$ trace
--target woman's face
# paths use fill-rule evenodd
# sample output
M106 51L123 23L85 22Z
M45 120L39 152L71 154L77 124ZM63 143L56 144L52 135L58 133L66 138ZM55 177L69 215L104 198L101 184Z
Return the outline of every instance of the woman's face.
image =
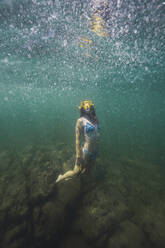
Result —
M91 102L93 101L87 100L86 100L81 103L83 108L86 112L90 112L91 107L92 107L95 105Z

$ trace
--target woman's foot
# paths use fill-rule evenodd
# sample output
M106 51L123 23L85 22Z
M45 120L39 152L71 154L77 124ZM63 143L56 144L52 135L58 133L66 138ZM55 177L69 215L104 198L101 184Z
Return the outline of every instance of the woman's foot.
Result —
M80 173L82 174L86 172L86 168L83 168Z
M64 177L60 174L57 179L56 182L56 183L62 180L63 178Z

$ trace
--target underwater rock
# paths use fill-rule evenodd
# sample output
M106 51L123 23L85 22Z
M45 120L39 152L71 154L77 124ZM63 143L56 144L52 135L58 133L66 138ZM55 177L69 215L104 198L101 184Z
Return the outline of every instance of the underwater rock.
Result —
M51 147L46 149L30 147L25 149L22 153L16 154L13 158L13 154L7 153L0 154L1 160L6 161L7 165L11 167L11 161L12 163L12 170L5 170L5 173L0 175L0 183L1 187L0 194L1 199L0 212L0 243L3 244L1 248L28 247L41 247L50 243L55 242L60 239L60 235L67 226L67 220L69 222L72 215L71 213L78 201L77 200L80 196L80 180L75 178L75 179L68 181L64 181L56 184L55 179L62 169L63 157L60 155L66 151L58 151ZM59 162L59 156L62 162L60 166Z
M133 248L131 247L138 248L144 247L146 248L151 246L147 245L146 240L144 234L139 228L138 226L137 226L133 223L127 220L123 222L122 222L109 239L108 244L106 248L124 248L122 247Z
M11 228L10 226L7 232L6 232L4 236L2 245L1 247L19 248L25 247L24 246L25 240L24 238L26 230L26 223L23 223L19 225L13 225Z
M68 145L60 144L57 150L54 146L44 147L29 147L20 153L8 152L0 152L0 172L0 196L1 200L0 209L0 240L1 248L30 248L59 247L59 248L76 246L86 248L104 248L140 247L164 247L165 214L164 175L159 172L160 168L156 165L147 164L144 162L125 159L110 162L105 160L102 166L102 160L98 159L96 162L96 167L92 171L93 173L92 178L85 173L80 177L76 177L71 180L61 181L56 185L55 181L58 175L73 167L74 158L72 150Z
M3 194L1 194L0 215L0 216L4 218L0 218L0 225L4 224L3 225L3 229L7 228L8 224L12 223L15 224L21 223L26 217L28 213L28 206L26 190L26 183L23 176L19 173L16 177L11 175L11 174L7 176L3 182L3 186L4 190L3 189ZM13 170L15 170L14 166L13 165Z
M162 206L160 207L152 205L152 206L144 208L143 211L143 215L142 213L138 220L139 224L141 224L141 227L146 236L147 236L148 240L153 247L155 247L164 248L165 242L165 214L164 216L165 210L165 205L162 201Z
M70 228L71 221L74 214L74 210L77 205L79 201L80 193L80 181L78 178L72 179L74 180L60 182L57 187L58 187L56 196L54 199L52 198L44 203L41 207L35 207L33 213L33 217L34 239L37 243L37 248L44 244L47 245L53 242L55 243L59 241L64 231L65 230Z
M4 171L7 171L11 163L11 157L10 157L8 152L6 151L2 151L0 154L0 172L4 174Z
M29 174L26 179L28 182L29 200L30 201L31 201L33 205L37 204L41 201L43 201L47 199L50 195L55 193L55 180L57 173L55 168L53 168L47 164L47 168L43 169L45 168L33 167L29 172Z
M76 219L74 223L73 232L77 233L81 232L85 239L91 243L95 243L95 242L99 243L99 247L103 247L104 243L108 237L109 233L113 232L115 228L117 228L119 224L129 216L129 211L120 192L114 189L109 190L109 192L104 189L104 187L97 187L91 192L87 193L82 202L82 206L78 212Z
M85 242L84 238L80 235L76 234L77 235L71 235L65 239L64 240L59 247L60 248L69 248L73 247L77 248L75 247L80 248L91 248L91 246L90 246Z

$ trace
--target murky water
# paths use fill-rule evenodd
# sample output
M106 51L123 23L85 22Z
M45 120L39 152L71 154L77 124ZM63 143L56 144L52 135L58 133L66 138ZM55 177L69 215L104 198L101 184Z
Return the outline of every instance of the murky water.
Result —
M73 1L46 0L0 0L0 137L0 150L21 150L30 145L42 145L47 147L53 144L64 143L74 148L75 136L75 123L79 115L78 108L80 101L87 98L94 101L97 115L101 125L101 135L100 156L107 161L125 157L131 159L146 161L154 164L165 165L165 139L164 135L165 127L165 49L165 2L161 0L125 1L121 0L111 1L104 1L105 6L100 8L100 1L77 0ZM100 9L99 19L95 18L94 14L97 9Z
M146 153L154 153L154 157L163 158L164 146L164 140L163 136L165 111L164 88L164 67L165 63L164 54L165 42L164 37L165 27L163 14L165 9L164 1L151 1L127 2L121 1L109 2L106 12L106 23L107 37L101 37L90 29L87 16L91 18L96 2L80 1L5 1L0 2L1 39L0 48L0 86L1 148L9 146L20 146L35 142L47 142L58 139L64 142L74 142L74 127L76 119L79 115L77 107L82 99L91 98L95 103L98 116L102 125L102 149L106 149L104 143L108 143L108 147L112 154L134 151ZM82 37L92 41L92 45L89 41L82 41Z

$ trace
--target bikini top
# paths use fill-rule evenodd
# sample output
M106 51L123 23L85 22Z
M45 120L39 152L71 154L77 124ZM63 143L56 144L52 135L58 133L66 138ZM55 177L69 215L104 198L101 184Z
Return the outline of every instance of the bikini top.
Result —
M88 142L92 142L98 139L99 135L99 131L100 127L99 124L95 123L97 124L94 124L87 119L83 117L79 118L81 119L81 124L83 128L84 132L85 141Z

